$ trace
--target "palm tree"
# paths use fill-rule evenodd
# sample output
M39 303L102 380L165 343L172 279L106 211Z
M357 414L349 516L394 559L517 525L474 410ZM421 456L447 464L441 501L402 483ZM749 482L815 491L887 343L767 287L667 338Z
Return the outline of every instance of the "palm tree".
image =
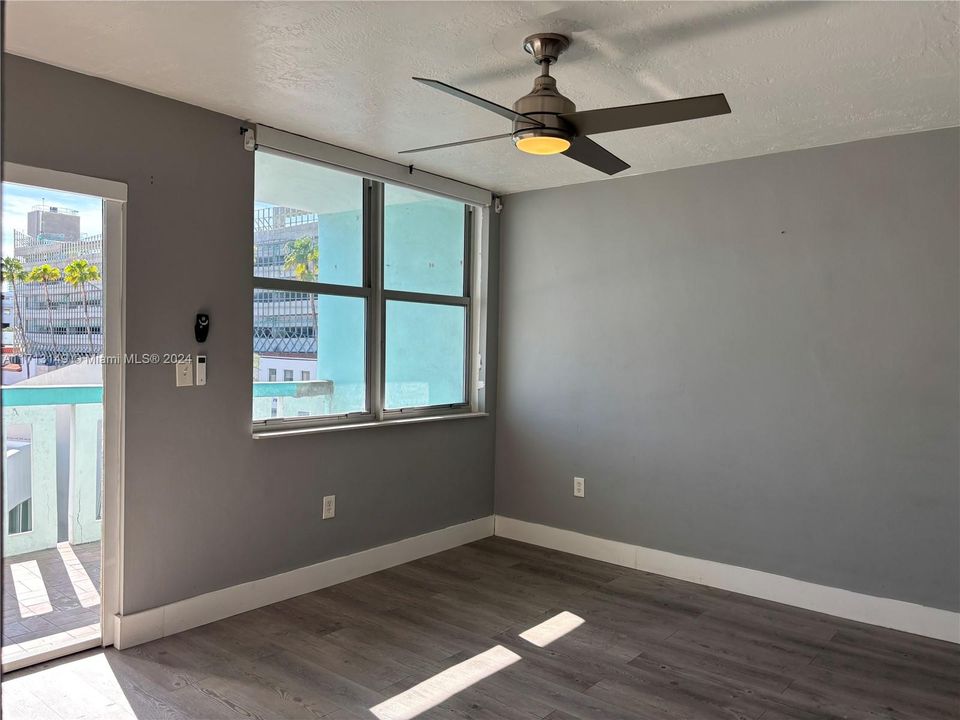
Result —
M91 283L99 282L102 278L98 266L89 264L87 260L77 259L67 265L64 269L64 277L65 281L80 290L88 338L89 349L91 356L95 353L89 312L86 286Z
M15 320L14 332L21 352L24 356L23 361L23 366L26 371L27 377L29 377L29 366L27 342L21 306L19 285L27 281L28 274L23 265L22 261L14 257L5 257L0 264L0 275L3 281L7 282L10 288L13 301Z
M286 246L286 256L283 268L288 271L292 271L298 280L316 282L318 278L319 249L316 238L305 236L294 241ZM314 339L318 350L316 297L312 292L309 296L309 300L314 332Z
M50 332L55 354L58 354L59 349L57 340L53 325L53 317L52 304L49 292L49 285L61 279L61 270L48 264L43 264L32 269L27 276L26 282L31 283L38 283L42 284L47 308L48 320L48 327Z

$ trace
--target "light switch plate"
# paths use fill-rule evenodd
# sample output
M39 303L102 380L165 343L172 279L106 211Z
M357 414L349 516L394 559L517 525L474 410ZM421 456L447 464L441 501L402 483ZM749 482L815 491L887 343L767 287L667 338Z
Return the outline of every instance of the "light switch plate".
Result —
M188 360L184 362L177 362L175 366L176 372L176 386L181 387L192 386L194 373L193 362Z

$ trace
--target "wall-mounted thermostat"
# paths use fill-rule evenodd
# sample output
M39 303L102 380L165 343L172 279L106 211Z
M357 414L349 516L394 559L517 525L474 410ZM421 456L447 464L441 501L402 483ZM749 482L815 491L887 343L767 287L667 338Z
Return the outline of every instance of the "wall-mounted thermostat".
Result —
M205 355L198 355L196 358L196 373L195 384L198 386L202 386L206 384L206 371L207 359Z

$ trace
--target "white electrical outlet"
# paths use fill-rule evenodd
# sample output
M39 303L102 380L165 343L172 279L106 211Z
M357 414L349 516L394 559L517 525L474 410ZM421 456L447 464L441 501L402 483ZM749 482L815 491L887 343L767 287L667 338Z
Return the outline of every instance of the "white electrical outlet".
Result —
M330 519L335 517L335 495L332 495L323 497L323 504L322 519Z
M176 386L181 387L192 386L194 373L193 365L193 361L187 361L183 362L178 362L175 364L176 374Z
M585 482L584 478L580 477L574 477L574 497L585 497Z

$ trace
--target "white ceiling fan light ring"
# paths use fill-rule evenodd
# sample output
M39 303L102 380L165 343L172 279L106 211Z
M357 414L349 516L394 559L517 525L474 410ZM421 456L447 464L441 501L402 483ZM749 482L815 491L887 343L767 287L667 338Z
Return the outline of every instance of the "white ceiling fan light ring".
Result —
M571 146L572 135L564 130L560 129L544 127L532 127L532 128L515 131L513 135L513 141L518 150L528 154L539 155L551 155L563 153Z

